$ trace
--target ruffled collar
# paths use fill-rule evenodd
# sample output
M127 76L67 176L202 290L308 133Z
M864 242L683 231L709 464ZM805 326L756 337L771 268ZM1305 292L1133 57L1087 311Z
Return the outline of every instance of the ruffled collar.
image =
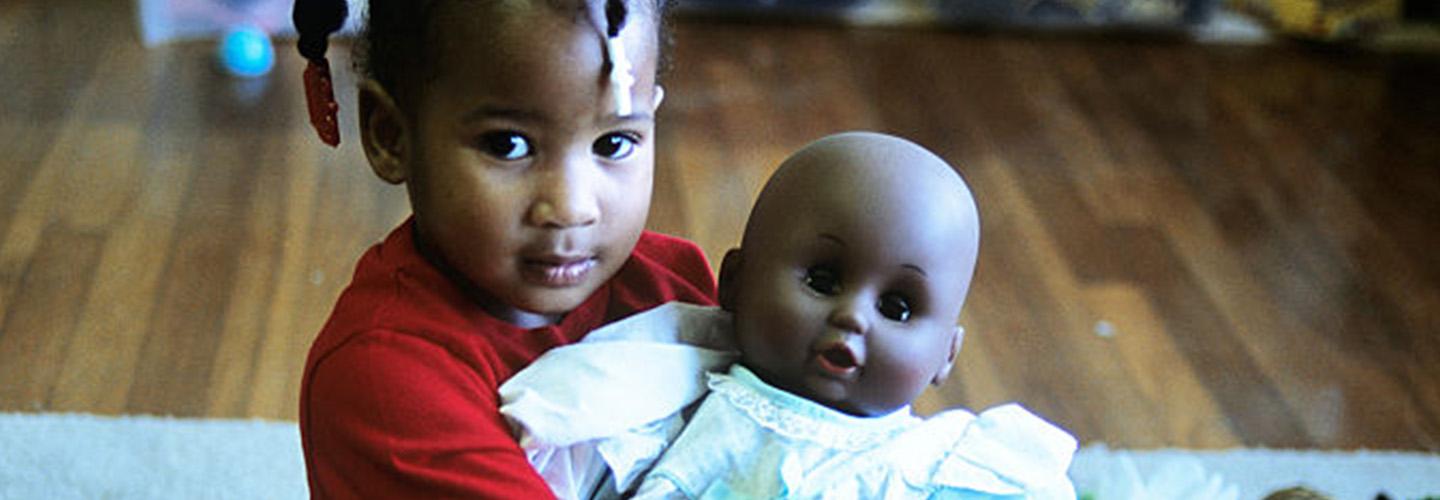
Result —
M886 415L871 417L858 417L844 413L774 387L760 380L752 371L736 363L727 374L709 373L707 383L714 396L719 396L764 428L791 439L807 441L816 445L838 450L854 451L874 448L922 421L913 415L908 405Z

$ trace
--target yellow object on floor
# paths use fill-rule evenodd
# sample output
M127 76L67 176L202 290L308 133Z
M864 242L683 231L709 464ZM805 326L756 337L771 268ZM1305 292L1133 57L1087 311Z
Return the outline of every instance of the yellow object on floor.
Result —
M1278 32L1297 37L1320 40L1354 40L1372 36L1387 28L1398 24L1401 18L1402 0L1230 0L1230 5L1238 10L1256 15L1266 21Z

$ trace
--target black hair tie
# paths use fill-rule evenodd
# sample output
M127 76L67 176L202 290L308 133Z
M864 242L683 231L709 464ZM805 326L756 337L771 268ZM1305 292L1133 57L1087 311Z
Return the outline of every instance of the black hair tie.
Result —
M299 35L297 46L300 53L308 59L324 59L328 46L328 37L341 28L348 13L348 5L346 0L297 0L294 5L292 19Z

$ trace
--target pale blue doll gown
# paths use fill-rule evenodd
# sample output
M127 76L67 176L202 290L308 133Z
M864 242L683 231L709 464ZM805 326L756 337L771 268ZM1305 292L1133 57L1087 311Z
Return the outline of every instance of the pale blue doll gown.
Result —
M734 361L728 314L715 308L671 303L597 330L580 343L552 349L501 387L502 413L509 419L530 459L560 498L614 498L618 491L636 491L636 498L823 498L827 499L992 498L1075 499L1074 489L1066 474L1077 443L1072 436L1015 404L1001 405L976 415L964 410L948 410L923 420L911 414L909 406L879 417L854 417L769 386ZM705 397L686 422L681 410ZM614 475L606 482L607 467Z

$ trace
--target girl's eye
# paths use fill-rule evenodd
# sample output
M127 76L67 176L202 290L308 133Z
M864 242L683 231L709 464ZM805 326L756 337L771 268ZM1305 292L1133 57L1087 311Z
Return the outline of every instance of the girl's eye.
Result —
M486 154L501 160L510 161L522 159L533 155L533 150L529 139L518 133L509 131L488 132L480 136L478 147Z
M628 157L633 154L637 146L638 140L630 135L619 133L609 133L596 140L592 145L592 152L597 155L610 160L621 160Z
M906 322L910 318L911 312L911 308L908 300L904 296L894 293L885 293L880 298L877 308L883 316L892 320L900 322Z
M814 291L823 295L834 295L840 292L840 279L837 272L827 267L818 266L807 269L804 279L805 284Z

